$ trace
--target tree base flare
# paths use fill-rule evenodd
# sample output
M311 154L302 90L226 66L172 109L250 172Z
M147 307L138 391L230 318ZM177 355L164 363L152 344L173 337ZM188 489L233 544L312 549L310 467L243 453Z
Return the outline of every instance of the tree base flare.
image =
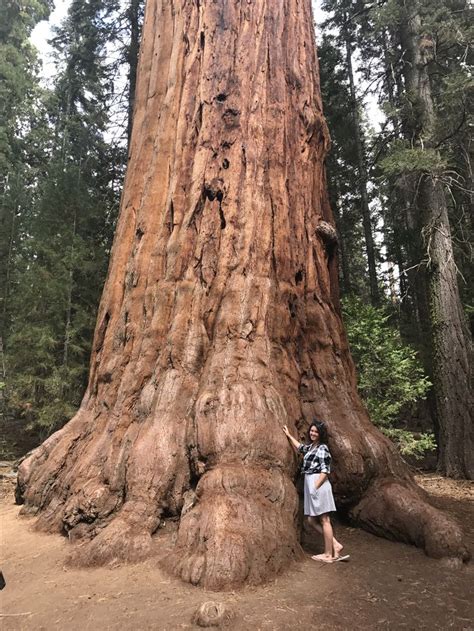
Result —
M181 519L175 550L166 561L167 568L187 582L214 590L228 589L244 584L258 584L277 574L303 554L298 542L296 523L298 500L295 488L288 476L279 471L231 465L210 471L200 481L196 490L197 502Z
M427 555L434 558L445 558L458 559L465 563L470 560L470 553L465 545L462 531L455 519L432 506L429 502L425 492L412 481L401 481L391 478L375 480L359 503L349 512L354 521L370 532L383 537L412 544L424 549Z
M118 516L114 521L95 536L92 540L74 545L72 550L67 560L67 564L72 567L93 567L107 565L113 565L117 563L134 563L142 561L150 557L152 553L152 538L150 533L143 530L133 530Z
M304 555L298 540L298 497L293 483L288 475L276 467L267 468L232 463L204 472L195 489L185 492L174 548L160 562L167 571L189 583L213 590L233 589L244 584L260 584L278 574ZM426 494L409 479L401 480L392 477L374 480L358 503L349 512L351 518L367 530L377 535L422 547L429 556L466 562L470 557L459 526L453 519L430 505ZM153 555L153 535L158 529L162 509L158 506L125 502L117 512L106 510L94 519L89 514L84 521L71 521L70 503L53 498L43 509L36 526L42 530L67 533L74 545L67 563L77 567L89 567L99 565L141 561ZM20 468L20 487L25 488L24 471L32 471L27 460ZM27 503L24 508L26 513L37 512L38 508Z

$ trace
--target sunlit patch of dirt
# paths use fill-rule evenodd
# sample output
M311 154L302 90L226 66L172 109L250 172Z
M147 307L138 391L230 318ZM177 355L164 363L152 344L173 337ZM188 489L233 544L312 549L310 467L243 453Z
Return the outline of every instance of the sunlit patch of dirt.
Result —
M434 473L414 476L418 483L427 491L434 496L470 502L474 502L474 482L467 480L454 480L446 478Z

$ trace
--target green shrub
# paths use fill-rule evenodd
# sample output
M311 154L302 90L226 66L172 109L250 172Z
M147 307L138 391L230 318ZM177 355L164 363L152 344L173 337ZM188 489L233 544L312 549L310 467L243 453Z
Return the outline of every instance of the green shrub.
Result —
M352 354L358 371L358 386L359 392L367 407L373 422L386 435L397 444L402 454L421 457L425 451L432 451L436 446L432 433L416 433L408 431L402 415L411 409L419 400L424 398L431 385L425 374L415 351L412 347L402 342L398 329L390 323L390 317L387 308L377 308L364 302L359 298L350 295L343 301L343 314Z

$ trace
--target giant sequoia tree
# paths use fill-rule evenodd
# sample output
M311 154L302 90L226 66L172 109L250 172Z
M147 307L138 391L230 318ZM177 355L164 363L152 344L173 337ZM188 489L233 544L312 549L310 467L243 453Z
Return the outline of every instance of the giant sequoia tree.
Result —
M299 555L296 515L298 497L292 480L298 464L280 427L286 423L301 433L314 415L328 419L336 468L335 487L340 506L373 531L422 545L433 556L465 557L460 531L449 519L429 505L388 441L372 426L356 394L355 376L339 313L334 233L325 187L323 163L329 142L321 108L310 2L199 2L149 0L145 17L129 164L110 268L99 311L87 391L78 414L31 455L19 469L19 492L26 504L23 512L39 514L38 527L65 533L84 544L74 548L76 560L83 564L103 563L115 558L140 559L150 553L152 536L166 515L181 516L175 552L169 561L175 573L190 582L218 589L266 579Z

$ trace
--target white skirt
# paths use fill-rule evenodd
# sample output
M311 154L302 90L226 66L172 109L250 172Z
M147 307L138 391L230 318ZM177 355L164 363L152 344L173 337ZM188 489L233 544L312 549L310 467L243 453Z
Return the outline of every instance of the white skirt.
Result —
M315 487L315 483L320 474L316 473L317 474L305 474L304 479L304 514L308 516L317 516L331 512L336 511L336 508L332 491L332 486L328 479L316 490Z

